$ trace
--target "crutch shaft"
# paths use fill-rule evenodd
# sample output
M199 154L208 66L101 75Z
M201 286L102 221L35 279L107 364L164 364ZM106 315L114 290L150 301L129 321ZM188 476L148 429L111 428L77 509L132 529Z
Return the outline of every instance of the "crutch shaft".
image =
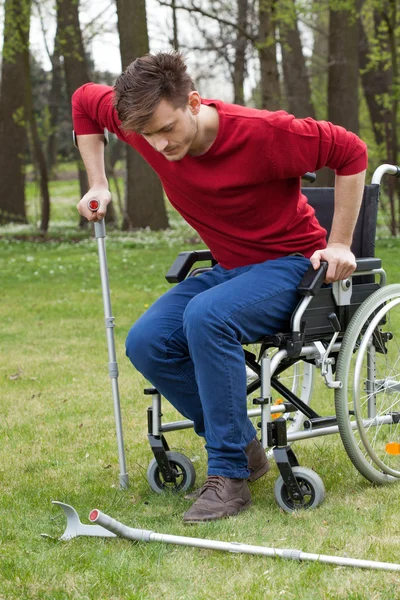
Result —
M120 537L134 541L159 542L215 550L283 558L293 560L319 562L327 564L393 571L400 571L400 564L389 563L309 553L293 549L281 549L250 545L233 542L227 542L155 533L150 530L131 528L123 524L98 510L94 508L89 515L89 519L92 523L96 523Z
M116 356L114 334L114 318L112 315L110 294L107 261L105 243L106 234L104 221L103 219L94 223L95 233L98 245L98 251L100 270L100 274L104 312L109 364L108 362L109 375L111 380L115 422L118 450L120 474L119 482L122 489L126 489L129 485L129 480L126 467L120 401L118 382L118 366Z

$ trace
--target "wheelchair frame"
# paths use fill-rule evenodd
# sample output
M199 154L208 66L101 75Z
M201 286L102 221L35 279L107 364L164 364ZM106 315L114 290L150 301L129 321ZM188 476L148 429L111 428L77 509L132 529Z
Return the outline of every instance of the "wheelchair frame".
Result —
M379 411L379 399L400 391L400 374L397 378L392 374L376 380L376 354L388 355L391 332L383 332L383 326L389 322L388 312L400 304L400 284L386 286L386 274L379 259L373 257L377 209L381 178L386 173L400 178L400 167L382 164L374 173L371 186L367 186L352 248L357 257L357 267L351 278L333 284L331 288L323 287L327 264L322 264L319 270L309 269L298 288L301 299L292 317L291 331L266 337L258 342L261 346L259 358L245 349L246 366L253 379L248 381L247 396L260 388L260 396L252 401L258 407L248 411L248 417L260 417L259 425L263 447L273 455L280 472L274 491L278 505L286 511L316 507L324 500L325 492L322 480L313 470L300 466L290 444L295 441L340 433L346 451L355 467L371 482L381 484L393 481L400 477L400 415L400 399ZM190 489L196 480L192 462L183 454L171 451L165 438L166 433L193 427L193 422L186 420L162 423L162 397L155 388L147 388L144 393L152 396L152 403L148 410L148 437L154 457L149 466L147 476L151 488L160 494L167 489L177 491ZM187 276L194 276L212 267L191 268L199 261L210 260L212 266L215 262L209 250L181 252L165 277L171 284L181 281ZM336 416L323 417L310 407L315 370L320 370L327 387L335 391ZM288 367L294 367L294 384L290 390L278 378ZM366 359L366 378L367 409L360 390L364 359ZM319 220L329 232L333 206L333 188L328 188L330 195L328 220ZM391 435L388 442L375 442L387 424ZM273 405L272 388L279 392L285 401L277 406ZM319 190L304 188L303 193L316 196ZM373 204L366 209L369 190L373 197ZM300 363L303 367L302 375L298 368ZM323 195L328 190L321 188Z

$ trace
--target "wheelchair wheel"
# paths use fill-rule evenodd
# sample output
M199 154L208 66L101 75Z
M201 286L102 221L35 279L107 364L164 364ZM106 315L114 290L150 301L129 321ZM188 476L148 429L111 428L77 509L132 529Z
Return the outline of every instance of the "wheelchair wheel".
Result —
M396 284L383 287L370 296L357 310L346 331L339 355L336 374L336 379L342 382L342 388L335 391L336 412L340 434L347 453L354 465L364 477L376 484L383 484L400 478L400 285Z
M147 479L151 489L157 493L163 493L167 491L177 492L182 491L186 491L192 487L195 483L196 475L194 467L190 460L184 455L180 453L171 451L166 452L170 465L174 471L176 480L175 483L164 481L155 457L150 463L147 472Z
M297 502L292 499L289 494L286 486L281 475L279 476L274 487L274 493L276 501L281 508L286 512L292 512L296 510L305 510L315 508L321 504L325 497L325 488L322 479L311 469L299 466L293 467L292 471L303 494L303 503Z

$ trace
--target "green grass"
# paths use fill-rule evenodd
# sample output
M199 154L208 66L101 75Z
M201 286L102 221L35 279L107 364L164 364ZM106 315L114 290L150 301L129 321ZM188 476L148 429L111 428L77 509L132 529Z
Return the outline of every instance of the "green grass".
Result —
M51 243L35 243L23 239L32 228L18 229L18 240L11 226L0 231L1 316L0 416L0 599L92 600L153 599L184 600L227 599L310 599L393 600L400 597L400 574L369 571L163 545L80 537L67 542L56 541L65 529L65 517L50 501L59 500L75 506L84 523L94 506L129 525L165 533L222 540L400 563L399 486L375 488L356 473L336 436L295 444L300 463L316 470L325 482L327 498L318 510L289 515L282 513L274 501L273 488L277 473L276 465L267 477L252 485L253 507L234 519L194 526L183 526L182 515L189 505L181 495L157 495L150 490L145 476L151 456L147 438L146 409L150 400L142 394L146 382L132 369L124 355L124 338L129 327L168 286L163 276L177 254L193 235L171 212L174 229L167 233L112 234L107 241L117 352L120 370L120 389L130 489L122 492L118 485L119 474L96 248L90 230L76 243L75 183L59 182L56 186L54 213L69 226L54 224ZM200 484L206 474L206 455L201 443L191 431L169 433L170 446L193 459ZM382 257L391 282L400 281L399 242L381 241L376 254ZM316 390L326 412L332 411L333 399L322 387ZM166 420L179 417L166 402L163 407ZM41 532L49 533L53 539L40 537Z

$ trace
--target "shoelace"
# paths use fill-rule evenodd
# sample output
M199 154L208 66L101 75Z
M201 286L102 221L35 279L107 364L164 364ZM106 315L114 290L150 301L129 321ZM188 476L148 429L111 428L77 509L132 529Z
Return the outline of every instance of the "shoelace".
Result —
M208 476L206 481L202 487L201 494L207 489L213 489L217 491L221 491L222 490L224 486L223 477L215 475L213 476Z

